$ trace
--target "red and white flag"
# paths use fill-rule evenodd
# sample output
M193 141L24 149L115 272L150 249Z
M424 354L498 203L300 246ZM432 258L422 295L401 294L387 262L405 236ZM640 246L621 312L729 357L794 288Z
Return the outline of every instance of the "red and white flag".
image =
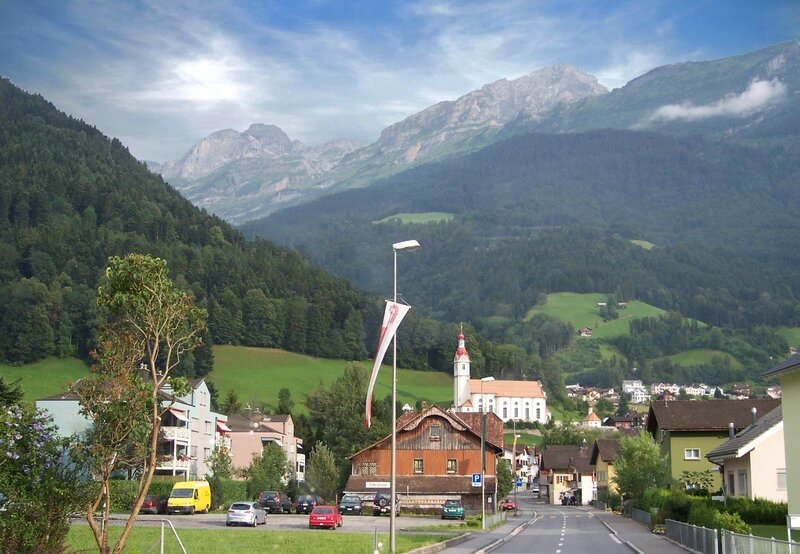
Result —
M371 410L373 391L380 367L387 349L395 334L400 323L410 308L410 306L390 301L387 301L381 330L378 349L373 366L366 398L366 414L365 425L368 429L371 424Z

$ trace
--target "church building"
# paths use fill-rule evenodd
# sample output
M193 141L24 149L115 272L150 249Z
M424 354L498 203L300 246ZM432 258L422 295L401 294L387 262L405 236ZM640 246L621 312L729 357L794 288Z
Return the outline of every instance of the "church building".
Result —
M550 420L550 415L546 407L546 395L540 381L513 380L500 380L484 381L470 378L471 362L465 346L465 339L463 331L459 334L459 340L454 360L454 408L456 412L493 412L504 422L511 420L546 423Z

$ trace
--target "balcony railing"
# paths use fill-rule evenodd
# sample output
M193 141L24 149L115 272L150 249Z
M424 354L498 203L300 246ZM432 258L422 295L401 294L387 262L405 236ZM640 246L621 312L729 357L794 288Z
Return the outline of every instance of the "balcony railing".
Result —
M170 441L180 440L188 443L190 436L190 429L186 427L161 427L164 434L165 440Z

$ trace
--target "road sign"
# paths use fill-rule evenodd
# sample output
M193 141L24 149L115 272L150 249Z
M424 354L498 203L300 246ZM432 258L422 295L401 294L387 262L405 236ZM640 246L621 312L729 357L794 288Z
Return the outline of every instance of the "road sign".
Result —
M482 477L481 473L473 473L472 476L472 487L481 487L482 483Z
M523 486L522 485L522 480L521 478L517 478L516 482L516 486L519 487Z

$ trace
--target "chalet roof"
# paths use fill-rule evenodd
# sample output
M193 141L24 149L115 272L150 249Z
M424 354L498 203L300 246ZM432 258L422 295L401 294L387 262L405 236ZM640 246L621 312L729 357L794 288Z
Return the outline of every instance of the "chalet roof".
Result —
M457 495L473 493L480 493L480 488L472 487L471 475L464 476L460 475L440 476L414 475L410 476L396 475L396 490L398 494L452 494ZM367 487L367 483L384 482L390 482L390 475L350 475L344 490L348 493L362 493L389 492L388 488ZM484 485L486 490L494 490L495 484L495 476L485 475Z
M505 397L538 398L545 398L546 396L539 381L507 380L481 381L480 379L469 379L469 388L470 394L484 394Z
M396 424L396 429L398 433L404 430L411 430L418 426L426 417L442 417L450 421L454 428L481 437L481 412L460 412L456 413L448 410L444 410L434 403L420 412L410 411L404 413L397 417ZM504 432L502 420L494 413L486 412L486 432L485 437L487 450L494 450L496 454L503 453ZM391 433L385 437L366 447L351 456L351 459L363 452L378 447L391 440Z
M765 414L781 404L779 399L756 399L734 400L657 400L651 401L648 417L647 429L652 435L656 430L679 431L727 431L729 423L733 422L736 430L742 429L752 423L752 408L756 408L756 414Z
M582 473L587 473L591 472L591 467L588 448L571 445L554 445L546 447L542 453L542 459L541 468L557 471L576 471Z
M740 457L754 448L754 443L772 429L782 423L782 406L778 405L777 407L756 421L756 423L747 427L741 431L734 437L711 451L706 456L709 460L716 463L728 458Z
M590 457L590 462L592 465L596 465L598 457L607 463L613 462L619 452L620 443L618 439L596 439L594 443Z
M771 378L800 368L800 351L783 362L777 365L765 372L760 376L763 378Z

